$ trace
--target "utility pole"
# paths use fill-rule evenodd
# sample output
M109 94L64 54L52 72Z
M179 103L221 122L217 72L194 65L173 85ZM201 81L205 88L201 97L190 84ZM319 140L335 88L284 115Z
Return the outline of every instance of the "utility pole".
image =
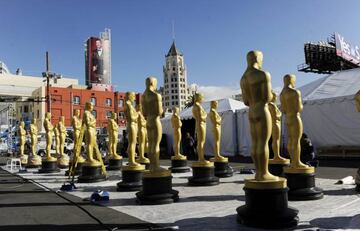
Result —
M45 79L46 77L46 88L47 86L46 93L47 111L47 112L51 112L51 103L50 86L50 79L54 79L55 81L58 79L62 78L62 75L54 73L51 73L49 69L49 55L47 50L46 53L46 72L43 72L42 75Z

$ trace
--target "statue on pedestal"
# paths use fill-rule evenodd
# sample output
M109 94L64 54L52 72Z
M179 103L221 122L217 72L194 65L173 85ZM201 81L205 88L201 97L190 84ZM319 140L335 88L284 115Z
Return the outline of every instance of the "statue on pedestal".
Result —
M287 148L291 158L290 168L298 169L299 168L309 168L309 166L301 162L300 157L301 150L300 144L300 140L303 133L303 126L300 114L303 108L300 91L295 89L295 75L288 74L284 76L284 87L280 95L281 107L282 112L284 113L286 118L287 134Z
M200 93L196 93L194 97L195 98L195 102L193 106L192 112L193 116L195 119L195 128L197 139L197 148L198 160L197 165L208 166L214 166L212 165L214 164L209 161L205 160L204 147L206 136L206 122L207 114L205 110L203 108L201 104L203 101L204 96Z
M176 202L178 199L178 191L172 189L172 177L170 171L161 167L160 166L160 143L162 136L162 126L159 118L163 115L162 100L161 96L157 91L157 80L153 77L148 77L146 80L146 89L142 96L142 108L143 114L147 121L147 128L149 147L148 154L150 161L149 171L144 172L142 180L142 190L136 194L138 203L143 204L164 204Z
M56 124L53 129L55 140L55 147L56 155L59 156L60 156L60 133L58 128L58 124Z
M148 155L150 162L149 171L150 169L150 175L167 176L171 175L170 171L161 167L159 159L160 157L160 143L162 136L162 126L160 120L161 115L163 114L162 101L161 95L157 91L157 79L153 77L148 77L146 80L146 89L143 94L142 103L142 108L143 114L147 121L148 147L149 145Z
M129 158L129 162L128 166L131 168L143 167L143 166L135 161L136 152L135 154L135 152L138 128L137 126L138 114L134 108L133 103L134 105L135 99L135 93L133 92L127 92L126 95L125 114L127 122L128 144L127 152Z
M225 177L229 177L233 176L233 170L229 164L228 162L228 158L224 157L220 154L221 132L221 123L222 119L220 115L218 114L217 110L218 106L218 102L216 101L211 101L211 108L209 114L210 120L212 124L213 143L214 143L213 149L215 156L215 157L210 159L213 163L214 161L215 171L215 176L223 178Z
M21 162L21 164L26 165L28 161L28 155L26 155L24 154L24 150L26 139L26 134L25 125L24 121L21 121L18 128L19 147L19 155Z
M247 68L242 77L240 83L243 98L245 105L249 106L249 116L250 130L252 142L251 149L251 154L256 170L255 179L245 179L245 204L237 208L238 220L243 224L255 227L264 228L282 228L296 226L298 222L298 210L288 207L287 192L287 179L273 175L268 171L269 151L268 143L272 130L272 125L271 116L269 110L269 104L272 98L271 85L271 78L269 73L262 70L263 54L259 51L250 51L247 55Z
M51 148L53 140L53 133L54 127L51 122L51 113L49 112L48 111L45 115L45 117L43 125L45 129L46 135L46 161L50 162L54 162L58 160L57 159L51 156Z
M218 162L228 162L228 158L224 157L220 155L220 151L221 133L221 123L222 119L220 115L219 115L217 111L218 103L217 101L211 101L211 108L209 114L210 120L212 124L212 130L214 145L213 149L214 151L215 157L211 159L211 161Z
M117 155L118 134L118 129L119 127L116 121L117 117L117 115L114 111L113 113L112 111L111 118L108 119L108 124L109 142L109 151L110 155L109 159L115 159L119 160L122 159L122 155L121 157L118 153Z
M146 126L147 122L142 113L142 108L141 104L138 104L136 108L138 115L138 121L137 119L138 125L138 131L137 135L138 139L138 159L136 159L137 162L141 164L147 165L151 162L150 161L149 159L145 157L144 153L148 150L148 142Z
M87 102L85 106L85 111L83 115L83 121L82 119L83 125L86 125L85 134L86 147L87 157L88 157L85 163L85 165L93 167L97 167L102 165L100 161L96 158L94 158L94 150L97 146L97 139L96 134L97 136L96 129L96 120L93 114L92 115L93 107L94 107L92 103L88 102ZM83 142L81 141L79 140L79 142Z
M174 107L173 110L173 114L171 118L171 122L174 133L174 155L172 158L172 159L181 160L185 160L187 159L186 156L182 155L180 152L180 147L182 136L181 131L182 123L179 114L179 109L178 107Z
M252 140L251 155L256 168L255 181L278 181L279 178L269 173L268 169L269 153L268 143L271 133L271 116L268 108L268 104L272 98L271 89L271 78L269 73L262 70L262 53L258 51L250 51L247 56L248 66L240 82L243 98L245 105L249 106L249 117L251 137Z
M65 143L67 133L65 125L65 117L63 116L62 115L59 119L59 121L57 126L59 141L59 149L60 157L58 161L59 166L65 168L67 168L69 164L69 157L68 155L64 153Z
M274 158L269 162L284 163L288 163L289 161L288 159L281 157L280 152L280 148L281 128L281 112L278 108L276 104L276 100L277 98L276 94L273 90L272 93L272 97L271 102L267 105L269 105L269 110L271 115L272 121L272 149L274 154Z
M81 131L82 124L82 120L80 118L80 110L75 108L72 119L71 124L73 128L74 136L74 141L73 160L71 161L75 161L75 158L77 158L77 163L80 164L84 163L85 161L85 160L82 156L80 151L78 156L74 155L77 153L76 150L75 150L78 145L79 140ZM81 149L81 144L80 147ZM80 142L82 142L81 140Z
M79 156L81 151L81 144L83 140L84 135L85 135L87 158L83 165L81 174L78 178L78 182L86 183L87 182L96 182L106 180L107 176L106 169L103 162L102 157L97 144L96 119L92 112L94 107L91 102L86 102L85 107L85 111L83 115L81 131L77 143L75 156ZM95 158L94 155L94 149L95 151Z
M281 107L283 114L285 114L287 130L287 148L291 158L290 165L289 167L284 167L284 174L288 181L289 190L288 195L290 200L315 200L320 199L324 196L321 188L315 186L315 169L301 162L300 156L301 152L300 140L303 133L303 126L300 114L303 108L300 91L294 88L296 79L295 75L288 74L284 76L284 87L280 95Z
M36 167L41 166L41 157L37 155L38 132L37 119L33 117L32 122L30 125L30 130L31 146L31 150L32 154L28 162L28 166L26 167Z

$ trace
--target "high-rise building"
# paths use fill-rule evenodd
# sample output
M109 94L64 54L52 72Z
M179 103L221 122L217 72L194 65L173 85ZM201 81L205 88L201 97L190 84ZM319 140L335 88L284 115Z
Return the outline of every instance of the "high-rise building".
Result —
M161 90L163 105L165 111L169 111L175 106L180 107L180 110L184 109L189 97L188 87L187 80L187 73L186 66L184 62L184 58L182 53L180 51L176 46L174 41L171 46L166 56L165 55L166 61L163 67L164 79L164 84Z

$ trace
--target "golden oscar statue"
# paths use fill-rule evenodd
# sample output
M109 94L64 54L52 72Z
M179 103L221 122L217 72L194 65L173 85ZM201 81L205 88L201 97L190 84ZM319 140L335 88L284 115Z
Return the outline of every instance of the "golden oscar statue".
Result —
M214 166L212 165L214 164L209 161L205 160L204 147L206 136L206 122L207 114L205 110L203 108L201 104L203 101L203 95L199 93L196 93L194 97L195 101L192 111L193 116L195 119L195 128L197 139L197 146L198 162L194 162L193 167L195 163L196 166Z
M154 77L149 77L145 80L146 88L142 96L142 108L143 114L147 122L148 145L149 145L148 155L150 160L149 170L144 172L142 183L142 191L136 193L137 199L140 204L160 204L176 202L178 199L178 192L172 189L172 180L171 171L160 167L160 143L162 136L162 127L160 119L163 113L162 101L162 97L157 91L157 79Z
M138 114L133 105L135 101L135 93L133 92L127 92L126 95L125 114L127 122L128 143L127 154L128 152L129 161L128 165L125 169L140 170L144 170L145 168L144 166L136 162L135 159L136 154L135 151L137 139L138 126L137 123L138 118Z
M59 141L59 150L60 156L58 160L58 164L60 168L68 168L69 164L69 157L68 155L64 153L65 146L65 142L67 135L67 133L65 125L65 117L63 116L62 115L59 119L58 125L57 126Z
M355 179L356 187L356 191L359 192L360 192L360 166L359 168L356 175ZM360 112L360 91L358 91L355 95L355 105L358 112Z
M180 152L180 147L182 136L181 131L182 123L179 114L179 109L178 107L174 107L173 110L173 114L171 118L171 122L174 133L174 156L170 159L181 160L185 160L187 159L186 156L182 155Z
M41 157L37 155L38 132L37 119L33 117L32 122L30 125L30 130L31 146L31 150L32 154L28 161L27 169L28 168L36 168L40 166L41 166Z
M139 164L145 165L148 170L150 162L150 160L149 159L145 157L145 152L147 151L148 145L147 139L146 120L143 115L142 112L142 108L141 104L138 104L136 108L138 115L138 121L137 119L138 125L138 130L137 134L138 140L138 157L136 160L136 162L141 163Z
M284 76L284 87L280 95L281 107L281 111L285 115L287 131L287 147L291 161L289 167L284 167L284 173L288 180L288 185L290 189L288 194L290 200L310 200L321 199L323 196L322 189L315 187L315 179L314 168L302 163L300 159L301 148L300 144L300 140L303 133L303 126L300 114L303 108L300 91L294 88L296 79L295 75L288 74Z
M51 156L51 148L53 141L53 133L54 127L51 122L51 113L49 112L48 111L45 115L45 117L43 125L45 129L46 137L46 156L45 160L51 162L49 161L53 162L57 161L57 159Z
M209 114L210 120L212 124L213 143L214 143L213 149L215 156L215 157L210 159L213 163L214 161L215 171L215 176L220 177L231 177L233 174L233 169L229 166L228 159L229 158L224 157L220 154L221 132L221 123L222 119L220 115L218 114L217 110L218 106L218 102L216 101L211 101L211 108Z
M56 172L60 171L60 170L57 165L57 158L54 158L51 154L51 148L53 140L53 135L54 127L51 122L51 114L52 113L48 112L45 114L45 118L43 124L43 125L45 129L46 137L46 156L42 161L42 168L38 171L41 173L49 173Z
M112 117L108 119L108 124L109 144L109 155L108 157L109 161L108 170L120 170L122 165L122 156L118 154L117 154L118 134L118 129L119 127L116 120L118 115L114 112L112 112L111 116Z
M28 155L26 155L24 154L24 150L26 139L26 134L25 125L24 121L21 121L19 125L18 131L19 145L19 155L21 162L22 165L27 165L28 159Z
M192 111L193 118L195 119L195 129L197 141L197 148L198 160L197 162L193 162L192 166L193 172L193 176L188 179L190 185L214 185L219 184L219 179L214 176L215 167L214 169L214 163L209 161L205 159L204 146L206 138L206 125L207 113L203 108L201 104L204 98L203 94L197 92L194 96L194 103ZM205 177L205 173L207 174Z
M220 115L219 115L217 111L218 103L217 101L211 101L211 108L209 114L210 120L212 124L212 130L214 145L213 149L215 156L214 158L211 158L211 161L216 162L228 162L228 158L224 157L221 155L220 154L221 131L221 123L222 119Z
M83 115L81 131L77 143L75 156L79 156L81 151L81 144L85 135L86 148L87 158L82 167L81 175L78 178L78 182L85 183L102 181L107 179L107 174L105 166L102 159L102 155L98 149L97 140L96 123L96 119L93 113L94 105L90 102L86 102L85 106L85 110Z
M80 111L79 109L75 109L73 115L71 123L73 129L74 139L74 145L73 156L73 160L72 160L73 162L76 157L77 161L77 165L78 164L82 165L85 161L85 160L82 156L80 151L78 156L75 156L76 151L75 150L76 146L77 147L79 140L81 131L82 121L80 118Z
M273 174L279 176L283 174L283 167L289 165L290 161L291 160L281 157L280 152L281 127L281 112L278 108L276 104L277 97L276 93L272 90L272 97L271 101L268 105L272 120L272 131L271 135L272 139L272 148L274 155L273 159L269 159L269 171Z
M134 107L135 97L135 92L126 92L125 114L127 123L128 145L127 151L129 162L128 160L128 165L122 168L122 181L117 184L117 191L136 191L141 189L142 185L142 181L141 181L145 167L145 166L135 161L135 155L136 155L135 151L137 139L138 125L138 114Z
M245 179L245 192L246 204L237 208L238 220L243 224L250 226L264 228L282 228L296 226L298 221L297 215L298 211L288 207L286 182L287 183L286 179L272 175L268 170L269 152L268 142L272 131L272 123L268 105L272 98L271 78L269 73L262 70L263 54L259 51L250 51L247 55L247 67L241 79L240 84L243 98L245 105L249 106L249 114L250 132L252 141L251 154L256 170L255 179Z
M53 128L54 133L55 143L55 147L56 155L59 156L60 156L60 133L58 128L58 124L57 124L55 125L54 126L54 130Z

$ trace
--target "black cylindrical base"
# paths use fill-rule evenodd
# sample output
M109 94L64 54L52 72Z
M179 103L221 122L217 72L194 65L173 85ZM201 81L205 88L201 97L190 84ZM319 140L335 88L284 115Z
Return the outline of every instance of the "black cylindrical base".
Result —
M284 177L283 168L289 165L287 164L278 164L280 163L274 164L270 164L269 162L268 168L270 173L276 176Z
M172 173L183 173L188 172L190 171L190 167L187 166L187 162L186 158L185 160L177 160L173 159L175 160L171 160L171 167L169 167L169 171L170 169Z
M27 169L31 169L38 168L42 167L42 165L31 165L27 164L26 167Z
M106 176L102 174L102 171L101 166L86 166L86 165L82 167L82 171L80 176L78 178L78 183L90 183L104 181L108 178Z
M322 199L323 197L323 192L321 188L315 186L315 174L313 173L286 173L284 174L287 179L287 186L289 187L289 191L288 194L289 200L296 201L309 200L313 200Z
M69 167L69 165L62 165L58 164L58 167L61 169L68 169Z
M297 215L298 214L298 210L292 207L288 207L287 188L277 189L254 189L244 188L245 194L245 205L238 207L237 210L238 215L237 218L240 223L249 226L259 228L278 229L283 228L292 227L297 225L299 219Z
M188 178L188 184L191 186L211 186L219 184L219 178L214 176L214 167L192 167L193 172L193 176Z
M220 178L224 178L233 176L233 170L231 166L230 166L228 162L214 162L215 170L215 176Z
M360 193L360 185L356 185L355 189L356 191L356 192Z
M82 171L82 167L84 163L78 163L76 168L75 171L75 176L80 175L81 175ZM69 171L68 169L65 173L65 176L69 176Z
M60 172L60 170L57 165L57 161L49 161L43 160L42 163L41 169L38 170L39 173L51 173Z
M137 193L136 194L138 203L143 205L166 204L167 204L179 201L178 191L172 189L172 176L169 176L165 177L147 177L143 178L142 183L143 181L143 190Z
M143 170L124 170L123 168L122 173L122 181L118 183L117 184L117 191L137 191L141 189L142 187L142 182Z
M108 166L107 165L107 170L121 170L122 166L122 159L109 159Z

